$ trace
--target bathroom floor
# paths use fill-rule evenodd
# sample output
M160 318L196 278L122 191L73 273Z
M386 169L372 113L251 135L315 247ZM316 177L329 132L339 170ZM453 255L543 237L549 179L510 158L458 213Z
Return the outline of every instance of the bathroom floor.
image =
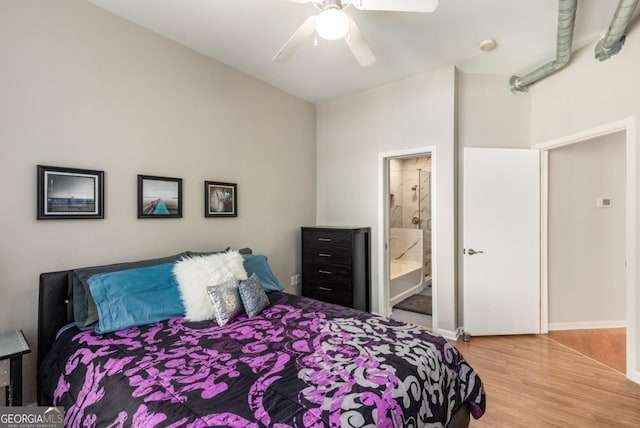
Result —
M432 316L417 313L398 309L394 309L390 317L392 319L409 323L424 327L431 329L432 325ZM432 294L432 288L433 287L429 286L424 288L420 294L431 296Z

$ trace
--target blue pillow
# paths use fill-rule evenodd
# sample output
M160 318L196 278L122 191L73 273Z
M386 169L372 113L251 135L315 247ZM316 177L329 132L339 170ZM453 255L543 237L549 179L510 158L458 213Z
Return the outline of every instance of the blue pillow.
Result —
M178 286L173 274L174 263L167 263L158 265L93 275L88 280L89 287L97 308L99 320L95 330L99 333L106 333L156 322L184 315L185 310L180 297Z
M244 262L244 266L248 277L255 273L261 281L263 288L267 291L282 291L284 288L278 281L272 272L267 262L267 258L263 255L243 254Z
M98 315L95 303L91 295L88 283L88 279L94 275L103 273L120 271L149 266L175 262L187 256L187 251L173 256L156 259L138 261L77 269L73 270L72 276L73 292L73 300L74 320L80 330L85 330L94 329L98 321Z

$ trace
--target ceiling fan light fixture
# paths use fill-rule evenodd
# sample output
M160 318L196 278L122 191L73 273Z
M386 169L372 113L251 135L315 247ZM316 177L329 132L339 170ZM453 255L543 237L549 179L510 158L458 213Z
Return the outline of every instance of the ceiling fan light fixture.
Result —
M317 17L315 25L317 34L322 38L328 40L336 40L345 37L349 31L350 23L349 17L341 10L337 8L325 8Z

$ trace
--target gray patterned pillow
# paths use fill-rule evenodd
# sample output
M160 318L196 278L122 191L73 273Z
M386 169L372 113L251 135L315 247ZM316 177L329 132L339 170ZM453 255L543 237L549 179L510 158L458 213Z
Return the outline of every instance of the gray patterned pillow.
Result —
M235 317L243 312L243 306L240 297L237 284L235 279L231 278L217 285L206 287L213 306L214 315L218 325L223 326L235 318Z
M270 304L269 300L263 288L260 280L254 272L247 280L241 280L238 287L241 300L245 310L245 311L250 318L257 315Z

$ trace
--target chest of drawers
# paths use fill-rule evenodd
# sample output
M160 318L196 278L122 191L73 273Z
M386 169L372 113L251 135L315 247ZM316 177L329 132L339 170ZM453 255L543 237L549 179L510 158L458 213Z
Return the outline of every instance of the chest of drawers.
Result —
M301 233L302 239L302 295L319 300L358 309L369 312L370 308L370 228L322 227L302 227Z

